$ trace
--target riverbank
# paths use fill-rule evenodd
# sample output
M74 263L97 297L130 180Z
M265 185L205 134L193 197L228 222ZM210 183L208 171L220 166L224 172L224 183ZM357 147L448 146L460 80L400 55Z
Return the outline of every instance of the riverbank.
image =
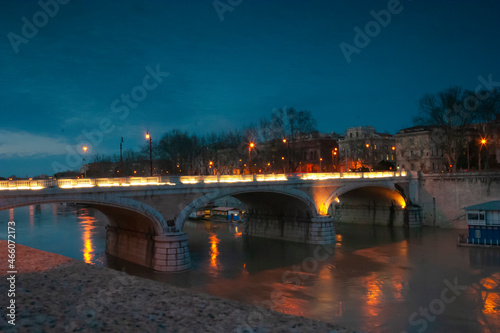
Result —
M354 331L331 324L306 318L287 315L238 302L133 276L104 267L98 267L59 255L23 246L18 244L16 248L16 260L15 303L17 307L15 327L7 323L5 315L0 318L0 331L24 331L91 332L95 331L110 332L125 332L129 331L146 332L335 332L349 333ZM0 239L0 273L2 280L6 279L7 265L7 242ZM5 309L7 305L8 284L2 282L0 286L1 302L0 306Z

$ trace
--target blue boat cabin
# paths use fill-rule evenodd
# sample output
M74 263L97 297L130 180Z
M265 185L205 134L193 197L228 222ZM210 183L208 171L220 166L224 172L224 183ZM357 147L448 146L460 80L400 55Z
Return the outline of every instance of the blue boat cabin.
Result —
M468 243L483 245L500 245L500 201L491 201L476 205L465 207L468 228L469 230L467 242Z

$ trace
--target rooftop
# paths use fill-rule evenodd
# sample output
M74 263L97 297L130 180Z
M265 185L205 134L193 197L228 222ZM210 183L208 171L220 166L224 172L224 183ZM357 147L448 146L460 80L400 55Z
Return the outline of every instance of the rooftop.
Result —
M466 210L490 210L499 210L500 212L500 201L491 201L489 202L483 203L467 207L463 208Z

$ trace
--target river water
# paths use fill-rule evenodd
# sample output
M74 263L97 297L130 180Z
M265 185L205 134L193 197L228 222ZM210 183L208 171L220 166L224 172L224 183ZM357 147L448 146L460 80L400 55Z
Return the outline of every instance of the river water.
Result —
M184 229L189 235L189 245L193 269L188 272L172 274L154 272L105 254L105 217L97 210L54 204L0 211L0 238L7 239L7 220L16 221L16 240L20 244L78 259L94 265L103 265L155 280L273 309L280 312L322 320L369 332L500 332L500 249L456 247L456 236L463 231L428 228L420 228L406 231L402 228L392 228L378 226L336 224L337 244L325 247L243 236L241 223L186 221ZM248 324L258 324L261 314L253 313L248 316Z

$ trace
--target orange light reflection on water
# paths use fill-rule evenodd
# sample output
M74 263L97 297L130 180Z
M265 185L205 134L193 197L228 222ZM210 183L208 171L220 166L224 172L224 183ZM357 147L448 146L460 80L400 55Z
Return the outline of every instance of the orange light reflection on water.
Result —
M10 221L14 221L14 210L12 207L9 211L9 217Z
M83 255L85 263L93 264L92 260L95 256L94 251L94 246L92 242L92 230L95 228L94 223L96 221L95 218L86 215L86 210L83 210L81 215L79 217L80 222L83 228L82 241L83 239Z
M367 292L365 296L367 304L371 306L376 306L380 304L380 300L382 292L381 283L378 279L374 272L368 277L366 278L365 283L367 290ZM370 309L370 314L374 316L378 316L378 312L371 308Z
M209 237L210 245L210 258L211 256L210 262L210 266L216 270L219 270L220 263L218 259L220 253L219 252L218 245L220 241L215 233L211 233Z
M498 290L500 283L500 273L495 273L490 276L485 278L480 281L481 289L481 297L484 303L482 311L483 314L489 316L491 319L496 318L497 321L500 314L500 294Z

